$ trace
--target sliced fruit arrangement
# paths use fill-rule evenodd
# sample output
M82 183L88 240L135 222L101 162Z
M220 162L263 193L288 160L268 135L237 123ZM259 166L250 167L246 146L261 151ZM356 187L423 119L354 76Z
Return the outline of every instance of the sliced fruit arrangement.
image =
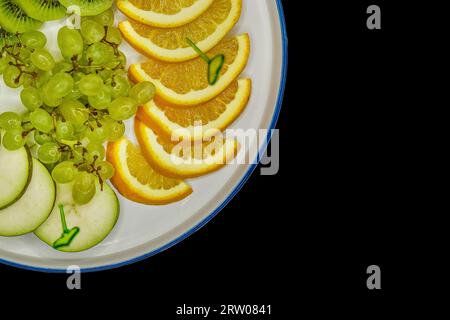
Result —
M23 147L13 151L8 151L2 146L0 146L0 191L0 209L3 209L11 205L22 197L26 190L28 185L31 180L33 164L28 148ZM0 115L0 123L2 118Z
M187 184L181 180L169 178L160 174L151 167L144 157L139 147L135 145L125 138L108 144L107 158L116 168L115 174L111 180L113 184L119 191L124 196L129 199L140 203L161 205L166 204L180 200L192 193L192 188Z
M81 19L81 30L63 27L58 31L57 44L64 59L58 62L45 47L47 39L43 33L35 30L19 34L1 31L0 73L6 86L13 88L21 87L20 100L27 111L23 113L5 112L0 114L1 143L0 154L1 171L0 176L0 235L14 236L32 232L44 223L36 232L39 237L58 250L71 252L85 250L99 243L112 230L119 213L119 205L116 195L106 182L114 175L115 169L111 163L105 160L105 142L119 140L125 132L124 121L134 116L138 106L150 102L156 89L150 82L142 82L132 86L126 75L126 58L119 48L122 39L119 30L114 27L114 11L110 8L98 15ZM58 184L54 209L55 193L54 182ZM29 149L33 151L34 158L31 162ZM94 6L86 6L92 9L90 13L95 12ZM53 214L46 220L53 208ZM55 226L59 220L59 229Z
M145 125L137 119L135 121L135 134L141 146L144 155L150 165L160 172L168 176L181 179L197 177L217 170L229 163L236 155L240 146L237 141L233 139L226 139L221 135L214 136L207 142L200 141L196 143L189 140L181 140L177 142L166 140L160 136L153 130Z
M147 61L139 64L132 64L129 70L130 76L135 82L146 81L151 81L156 87L156 93L160 98L177 105L195 105L203 103L212 99L222 92L236 79L246 66L249 57L250 49L250 40L248 34L227 38L220 43L207 54L210 56L215 56L222 53L225 57L224 63L221 69L217 82L212 86L208 81L208 66L203 59L199 57L192 60L180 63L168 63L153 59Z
M72 187L70 184L58 184L56 202L58 205L54 207L48 219L38 228L34 231L37 237L49 245L61 251L68 252L77 252L86 250L95 246L105 239L108 234L112 231L118 219L120 210L118 198L112 189L107 185L102 186L97 182L95 186L97 190L93 199L86 204L79 204L73 196L71 191Z
M251 79L246 78L234 81L231 85L215 98L202 104L193 106L184 106L174 105L160 99L155 99L139 108L136 117L146 125L153 128L166 139L178 136L184 139L200 140L209 138L214 135L216 135L218 130L223 131L241 114L248 102L251 92Z
M119 28L127 41L139 51L150 57L165 61L174 62L179 62L186 61L199 56L198 52L193 49L185 39L190 39L203 51L208 51L218 44L227 34L233 27L239 19L241 12L242 4L242 0L214 0L207 10L192 22L175 28L159 28L150 26L133 20L123 21L119 24Z
M0 210L0 236L17 236L32 232L46 221L54 205L55 199L55 186L52 177L44 166L37 160L33 158L32 175L30 183L22 197L5 209ZM2 185L1 191L4 190Z
M16 33L20 33L32 30L36 30L42 26L42 22L32 18L28 16L24 10L13 0L0 0L0 26L9 32Z
M215 0L180 0L176 1L172 0L118 0L116 4L119 10L132 19L151 26L165 28L176 27L184 25L196 19L208 9Z
M163 205L184 199L194 191L183 179L197 177L217 170L232 160L240 148L235 139L224 139L222 132L242 113L250 98L252 84L250 78L238 79L249 59L250 41L248 34L226 37L240 17L243 0L118 0L117 6L133 20L120 22L119 28L114 28L113 0L0 0L0 73L6 86L20 89L20 100L27 111L21 114L10 112L0 113L0 236L16 236L32 232L57 251L78 252L92 248L104 240L113 229L119 217L120 205L115 192L108 184L108 179L124 197L143 204ZM64 26L58 32L57 41L63 60L59 61L46 49L47 37L38 30L43 21L61 19L72 6L79 7L82 18L79 29ZM125 54L119 50L123 35L135 47L149 57L147 62L131 65L127 75ZM135 117L134 129L140 147L124 137L125 121Z

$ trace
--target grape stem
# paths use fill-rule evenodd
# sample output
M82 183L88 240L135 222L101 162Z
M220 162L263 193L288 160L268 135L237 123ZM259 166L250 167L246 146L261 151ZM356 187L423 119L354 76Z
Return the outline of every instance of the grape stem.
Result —
M119 56L118 45L114 43L110 42L107 40L106 39L108 28L107 26L104 27L105 31L105 34L101 41L102 42L109 45L113 48L114 52L114 53L117 57Z
M22 138L26 138L24 137L28 136L28 134L36 130L36 128L32 128L26 131L23 131L22 134Z
M38 74L35 72L30 72L25 69L31 66L20 58L20 52L16 52L17 48L23 48L27 49L27 46L19 42L13 45L9 45L7 44L1 49L0 53L0 57L3 57L5 54L15 61L9 61L9 65L15 66L19 69L19 73L18 77L14 81L16 84L20 83L21 76L24 74L28 74L32 76L33 81L35 81ZM32 53L35 49L29 48ZM18 38L18 34L14 35Z

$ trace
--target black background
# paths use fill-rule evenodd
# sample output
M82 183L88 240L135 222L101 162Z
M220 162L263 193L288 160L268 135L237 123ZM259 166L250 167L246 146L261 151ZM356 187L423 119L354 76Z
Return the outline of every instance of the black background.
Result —
M318 314L328 312L356 312L357 305L373 315L404 294L419 294L419 287L439 277L440 267L435 265L433 274L425 273L424 258L433 266L433 257L423 231L429 224L418 217L417 213L433 213L418 192L420 174L417 168L417 145L420 141L422 126L415 121L417 115L414 105L421 97L416 91L416 71L422 67L417 58L429 24L423 23L428 8L424 4L419 8L400 1L362 1L318 1L308 5L302 1L286 0L284 4L288 27L289 47L289 71L285 98L278 125L281 141L281 157L280 172L275 176L260 176L258 169L241 191L222 212L202 229L178 245L148 260L115 270L83 275L81 291L68 291L65 286L66 276L24 271L0 266L0 288L7 298L20 297L28 301L73 302L70 306L92 305L103 310L124 308L131 313L160 314L162 320L175 318L175 307L184 303L197 305L226 304L272 304L275 318L283 319L311 308ZM366 268L373 264L380 265L382 273L382 291L369 291L366 287ZM366 7L376 3L382 8L382 30L367 30L366 25ZM98 307L99 298L111 299Z

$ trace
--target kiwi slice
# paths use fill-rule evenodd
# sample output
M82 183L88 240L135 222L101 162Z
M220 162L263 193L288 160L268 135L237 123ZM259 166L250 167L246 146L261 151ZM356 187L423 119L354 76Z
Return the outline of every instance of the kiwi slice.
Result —
M57 0L14 0L18 5L29 17L42 21L58 20L62 18L66 15L66 8Z
M35 30L41 27L42 23L28 16L17 4L10 0L0 0L0 26L4 28L6 31L14 33L20 33Z
M67 8L71 6L78 6L80 9L80 16L92 16L97 15L103 12L111 7L114 1L115 0L59 0L59 2Z

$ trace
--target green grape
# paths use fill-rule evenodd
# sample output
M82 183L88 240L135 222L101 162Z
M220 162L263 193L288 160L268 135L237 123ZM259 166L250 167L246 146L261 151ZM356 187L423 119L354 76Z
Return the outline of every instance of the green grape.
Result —
M54 140L52 136L48 134L39 131L35 131L34 136L34 140L40 145L42 145L46 143L53 142Z
M84 76L78 83L78 87L83 94L89 96L93 96L97 94L101 89L103 85L103 81L102 78L95 74L91 74Z
M40 88L44 86L49 80L52 76L52 73L50 72L39 71L35 82L36 82L37 89L38 88Z
M114 75L117 76L122 76L122 77L126 76L127 72L127 70L123 68L118 68L120 69L115 69L114 71Z
M34 127L38 130L45 133L48 133L53 130L54 126L53 125L53 117L46 111L40 108L39 108L30 113L30 120Z
M69 183L73 181L75 178L78 172L77 168L74 166L74 162L70 161L64 161L55 166L52 172L52 176L56 183L63 184Z
M61 98L67 95L71 92L74 85L74 80L68 73L62 72L55 74L49 81L46 86L47 86L48 93L51 93L51 97L57 99L57 98Z
M112 78L112 76L116 75L116 68L121 68L120 63L117 58L113 58L111 61L103 65L106 69L106 70L110 71L110 76L107 80L109 81L109 78Z
M86 45L85 44L83 51L83 53L81 59L79 59L79 65L83 66L87 66L92 64L88 59L86 54L87 48L90 46ZM83 70L87 73L90 73L89 69L87 69ZM85 74L84 72L83 75Z
M85 161L84 156L85 153L84 150L83 146L79 145L78 146L74 146L72 149L72 155L73 157L71 159L72 161L78 164Z
M137 101L138 105L142 105L147 103L151 101L153 98L155 94L156 89L152 82L144 81L139 83L138 83L131 88L129 92L129 96Z
M95 16L91 17L94 20L103 26L112 26L114 23L114 12L112 8L110 8L105 11Z
M103 145L99 143L89 143L86 147L87 153L85 156L87 160L91 163L98 160L100 161L104 159L105 155L105 149Z
M59 98L54 96L49 88L48 83L47 83L41 88L42 90L42 98L45 105L49 107L54 108L58 106L62 103L62 98Z
M75 178L73 186L72 195L75 202L80 205L87 204L95 196L96 190L95 178L93 175L86 172L80 172Z
M15 66L11 65L8 65L5 69L3 75L3 79L6 85L11 88L16 88L20 87L23 83L23 77L21 77L21 73L19 69Z
M35 82L33 76L31 74L25 73L26 74L22 74L21 79L22 77L22 85L24 88L35 87Z
M110 81L111 78L113 77L114 71L110 69L105 69L100 71L99 70L98 74L105 82Z
M83 40L81 35L78 30L69 28L66 26L59 30L57 38L58 45L61 51L61 53L65 58L70 59L75 56L81 59L83 51Z
M85 135L87 139L89 139L90 142L95 143L103 143L107 140L108 134L107 129L103 126L99 127L95 122L91 122L90 126L91 125L93 129L90 128L86 130Z
M112 101L112 102L108 108L109 113L111 118L115 120L125 120L132 117L137 111L137 104L135 100L131 98L127 97L119 97Z
M105 35L105 30L103 26L97 22L93 20L89 19L90 20L83 20L81 23L81 35L83 36L85 43L90 44L96 43L101 41Z
M59 148L58 144L51 142L50 143L46 143L41 146L38 151L38 156L40 161L45 164L52 164L58 162L61 157L61 152Z
M79 86L74 86L71 91L66 97L68 99L76 100L80 99L83 95L78 87Z
M111 88L105 85L103 85L101 89L97 94L93 96L89 96L88 99L89 104L96 109L99 110L107 109L111 102L111 98L112 94L111 92Z
M53 74L56 74L60 72L69 72L73 70L73 68L72 64L69 63L64 61L62 61L57 63L56 62L55 66L52 71Z
M76 83L77 83L86 75L82 72L78 71L77 72L73 72L72 76L75 82Z
M66 122L60 121L59 120L56 124L56 138L59 139L69 140L73 139L74 135L74 129L73 125L69 122L65 121Z
M116 28L111 26L107 28L106 36L106 40L111 43L113 43L119 45L122 41L122 37L120 31Z
M115 58L108 63L104 66L111 69L114 69L113 72L114 75L124 75L127 71L125 70L126 66L126 59L124 56L122 52L120 52L119 55L114 57Z
M22 129L25 131L29 131L33 129L34 127L31 122L27 122L22 124Z
M26 141L23 136L23 132L22 129L10 129L12 130L7 130L3 137L2 142L4 148L10 151L13 151L18 149L24 146L26 142Z
M9 58L7 57L0 57L0 74L4 74L3 73L8 65L9 65Z
M22 123L25 122L29 122L30 120L30 112L27 111L25 112L24 113L20 115L20 120L21 118Z
M117 98L121 96L128 96L131 85L128 79L124 77L116 76L116 78L115 76L111 85L112 91L112 97L113 99Z
M30 60L29 59L31 55L32 51L30 51L30 49L23 47L21 47L19 51L19 58L23 60L24 61Z
M110 46L104 43L98 42L89 46L87 50L86 51L86 56L89 61L92 61L93 66L94 65L102 65L107 63L114 59L114 49Z
M19 36L21 43L28 47L35 48L33 49L42 48L46 45L47 42L47 38L42 32L38 31L31 31L23 33Z
M84 138L84 133L86 132L87 128L84 124L75 124L75 123L73 124L74 130L74 136L80 140L83 136Z
M52 70L55 65L55 62L53 57L47 50L38 48L38 49L33 50L35 51L30 55L31 62L34 63L32 64L41 70L45 71L49 71Z
M89 116L88 111L83 104L76 100L65 99L59 107L59 111L63 116L66 121L70 122L75 125L82 125L88 120Z
M124 53L120 51L119 54L119 56L117 58L118 60L121 64L123 68L126 68L127 63L127 59L125 54ZM124 71L126 71L125 69Z
M105 181L113 177L115 173L115 170L111 163L110 163L106 161L99 161L96 166L98 171L99 176Z
M80 163L78 167L79 172L88 172L92 169L88 163L84 162L82 163Z
M38 89L32 87L28 87L28 88L23 89L20 94L21 101L22 103L28 110L33 111L43 105L43 100Z
M62 151L61 154L60 162L70 161L71 153L67 151Z
M125 124L121 121L116 121L112 119L108 119L105 123L104 125L108 133L108 137L107 138L108 141L115 141L119 139L124 135L125 131Z
M0 128L7 130L17 129L21 128L21 117L17 113L11 112L5 112L0 114Z

